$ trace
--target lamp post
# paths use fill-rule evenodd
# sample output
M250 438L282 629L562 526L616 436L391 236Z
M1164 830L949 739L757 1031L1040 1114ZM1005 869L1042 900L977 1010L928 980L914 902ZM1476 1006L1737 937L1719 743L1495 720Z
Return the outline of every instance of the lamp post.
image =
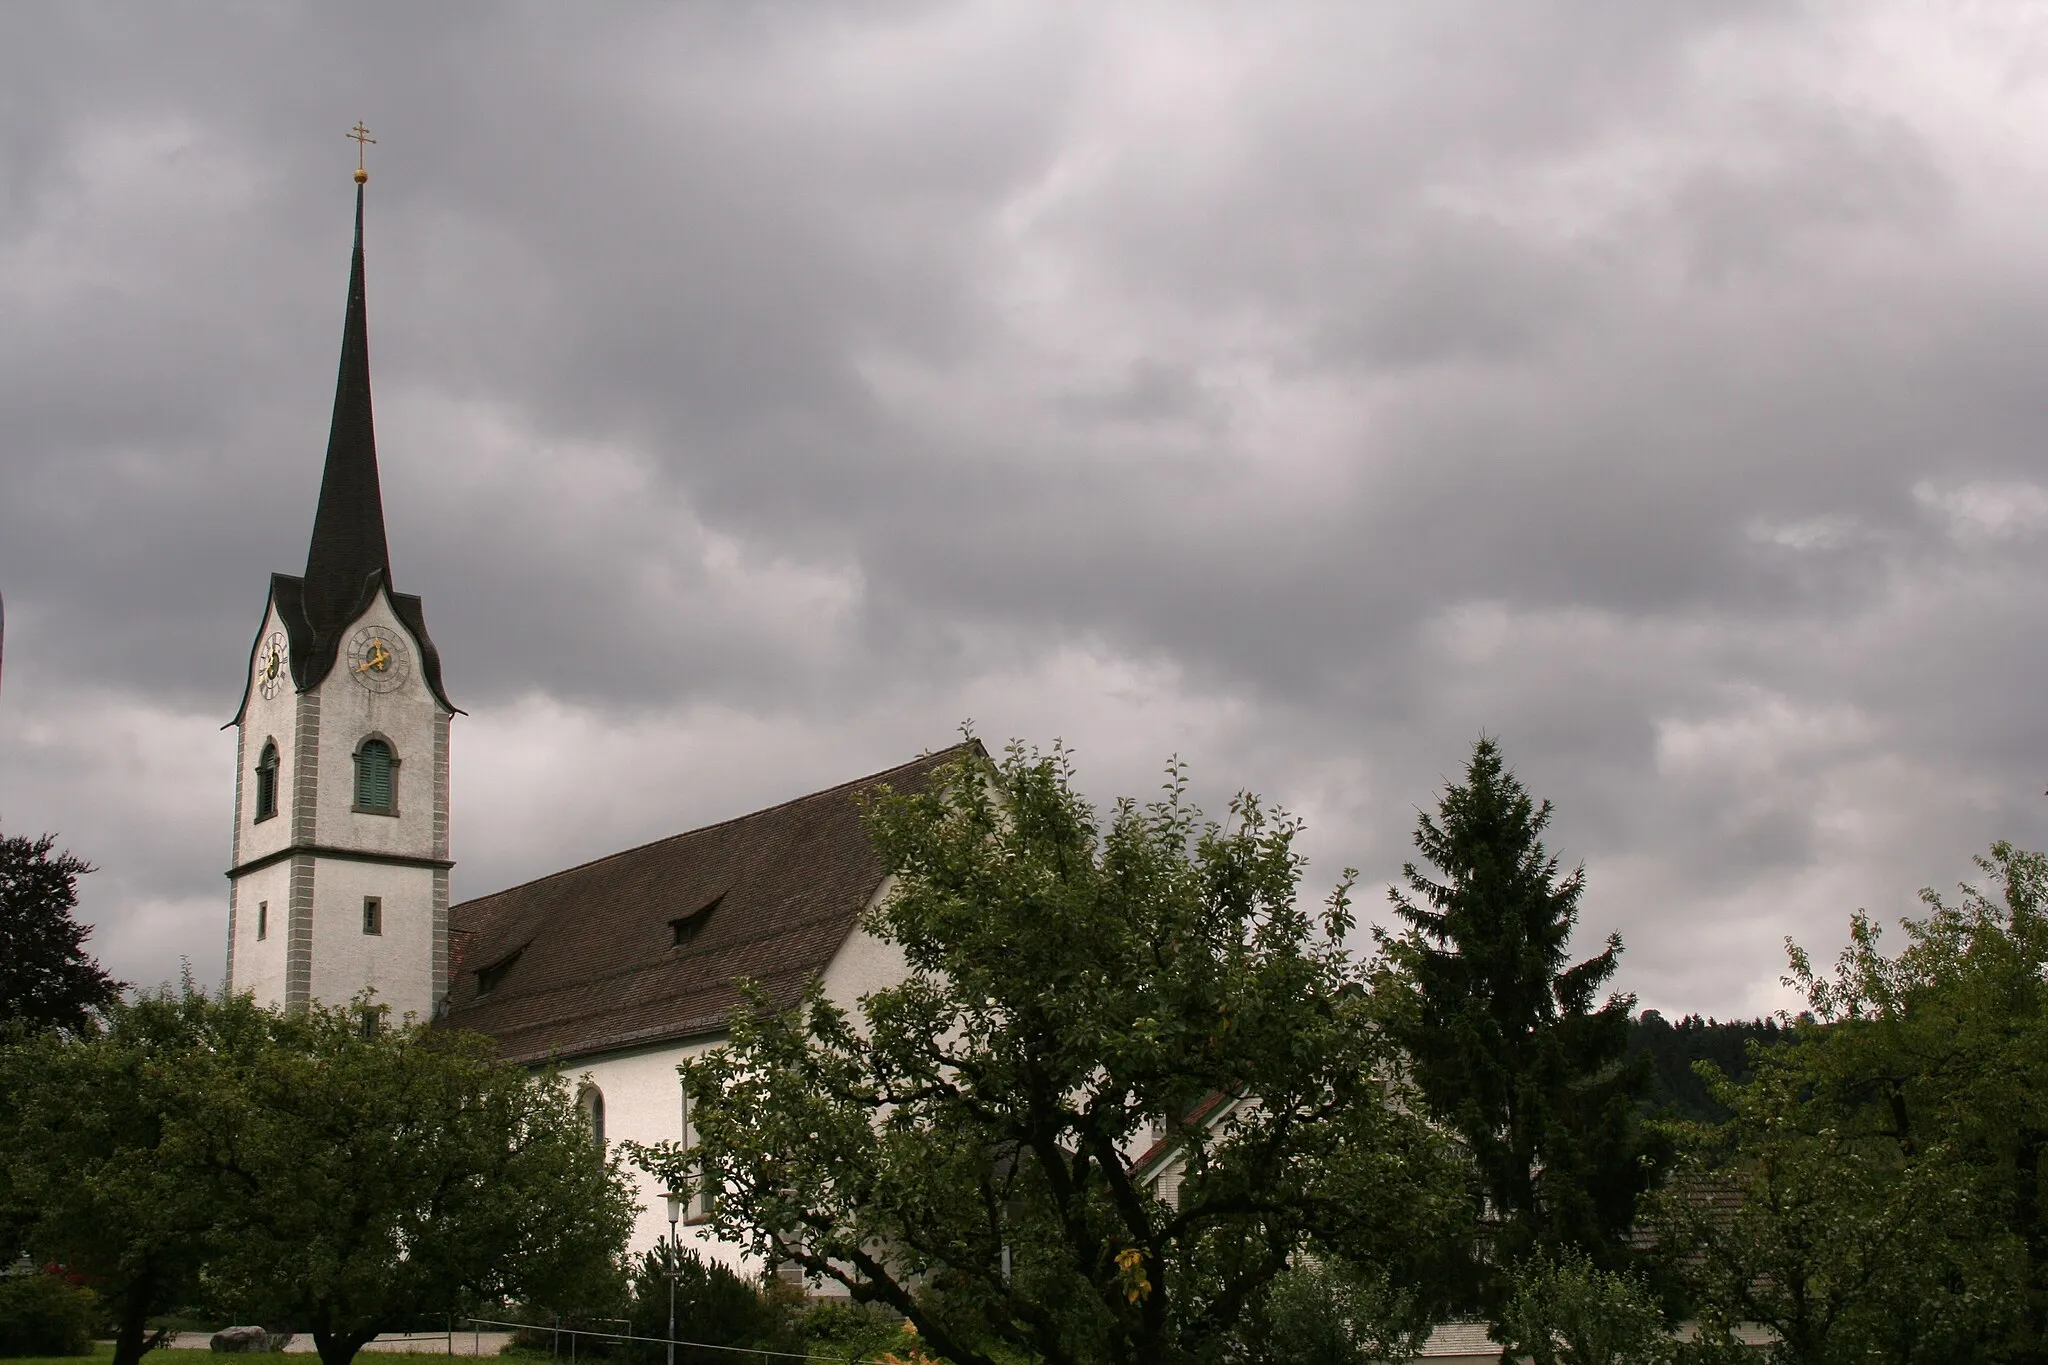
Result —
M675 1365L677 1262L677 1229L686 1195L672 1190L666 1194L668 1219L671 1231L667 1253L668 1276L670 1283L667 1358L667 1365Z

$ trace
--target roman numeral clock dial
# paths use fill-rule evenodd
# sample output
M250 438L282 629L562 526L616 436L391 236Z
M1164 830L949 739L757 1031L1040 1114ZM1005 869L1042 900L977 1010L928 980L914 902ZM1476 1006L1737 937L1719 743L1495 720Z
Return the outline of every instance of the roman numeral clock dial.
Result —
M409 660L404 644L398 635L388 627L372 625L360 629L351 640L347 657L350 676L360 685L375 693L389 693L403 686L409 675Z

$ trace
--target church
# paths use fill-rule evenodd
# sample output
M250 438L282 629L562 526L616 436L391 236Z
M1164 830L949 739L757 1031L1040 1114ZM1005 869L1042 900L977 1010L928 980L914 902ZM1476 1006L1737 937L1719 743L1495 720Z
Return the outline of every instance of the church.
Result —
M860 820L859 799L881 785L916 791L958 748L451 906L450 729L456 715L419 598L395 589L383 515L369 376L363 231L365 173L359 168L347 303L330 436L303 577L273 573L238 712L226 986L272 1006L345 1005L367 990L392 1011L490 1035L503 1058L531 1066L557 1065L570 1078L599 1142L689 1140L692 1130L676 1064L717 1044L743 978L759 983L778 1004L792 1004L814 980L843 1008L906 972L901 953L861 929L862 913L888 892L888 880ZM667 1233L664 1193L642 1174L633 1251Z

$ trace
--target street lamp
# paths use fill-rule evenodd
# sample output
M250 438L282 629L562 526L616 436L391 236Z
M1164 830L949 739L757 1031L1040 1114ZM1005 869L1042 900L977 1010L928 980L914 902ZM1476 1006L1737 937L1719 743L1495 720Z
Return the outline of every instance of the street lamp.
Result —
M670 1284L667 1359L667 1365L675 1365L677 1262L677 1230L686 1197L683 1193L671 1190L666 1195L668 1219L671 1231L668 1248L667 1261Z

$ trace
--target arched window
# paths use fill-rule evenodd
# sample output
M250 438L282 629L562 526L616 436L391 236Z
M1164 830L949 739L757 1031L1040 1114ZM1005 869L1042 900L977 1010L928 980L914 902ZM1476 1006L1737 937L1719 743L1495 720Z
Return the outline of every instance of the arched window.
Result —
M395 814L396 774L398 763L389 744L382 739L372 738L362 743L355 756L356 795L355 809L361 813Z
M577 1102L584 1115L594 1141L601 1154L606 1147L604 1098L601 1091L595 1085L585 1084L578 1093Z
M278 748L273 741L266 741L256 768L255 821L263 821L276 815L277 783L279 760Z

